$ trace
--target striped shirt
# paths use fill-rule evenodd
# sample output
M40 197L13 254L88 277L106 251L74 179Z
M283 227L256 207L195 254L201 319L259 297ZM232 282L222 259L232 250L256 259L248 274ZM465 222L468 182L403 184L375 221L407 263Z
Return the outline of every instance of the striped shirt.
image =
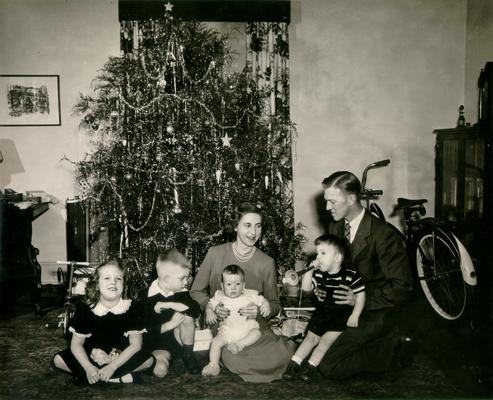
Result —
M335 304L335 300L333 297L333 293L341 284L350 287L355 294L364 291L365 287L361 275L357 271L346 268L342 268L336 273L332 274L318 270L314 272L312 280L315 286L327 292L324 302L324 305L330 305Z

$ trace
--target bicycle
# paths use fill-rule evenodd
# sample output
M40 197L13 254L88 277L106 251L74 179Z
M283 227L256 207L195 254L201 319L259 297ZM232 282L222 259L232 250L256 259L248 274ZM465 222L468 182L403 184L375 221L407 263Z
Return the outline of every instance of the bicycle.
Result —
M425 204L428 199L414 199L398 198L393 212L403 212L405 225L403 233L396 227L387 221L381 208L374 202L383 194L383 190L366 189L367 174L369 170L386 166L390 164L390 160L386 159L369 164L363 171L361 183L361 197L366 203L366 209L372 214L384 221L399 234L407 251L411 266L415 268L418 281L427 300L434 310L442 317L449 320L456 320L465 312L468 288L476 286L477 282L476 274L472 260L465 247L451 231L446 222L437 218L425 217L426 213Z

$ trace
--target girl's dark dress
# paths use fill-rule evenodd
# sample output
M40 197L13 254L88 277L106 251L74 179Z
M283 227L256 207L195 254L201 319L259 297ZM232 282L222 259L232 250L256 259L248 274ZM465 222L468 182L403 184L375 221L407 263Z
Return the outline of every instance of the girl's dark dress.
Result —
M99 303L93 308L84 303L79 304L70 325L69 330L75 335L86 337L83 346L91 363L101 369L104 365L98 365L90 356L93 349L99 349L109 354L113 351L121 352L129 345L128 334L145 332L140 310L138 306L130 300L121 300L113 309L107 309ZM147 352L139 351L115 371L112 378L117 378L133 371L151 356ZM58 353L75 376L85 377L86 373L69 348Z

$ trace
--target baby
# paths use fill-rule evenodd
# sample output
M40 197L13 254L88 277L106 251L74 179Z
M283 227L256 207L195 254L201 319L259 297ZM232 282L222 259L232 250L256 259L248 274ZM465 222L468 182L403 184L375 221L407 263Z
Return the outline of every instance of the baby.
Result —
M260 328L258 322L254 319L248 319L239 312L241 308L253 303L259 307L261 316L267 317L270 313L270 306L267 300L255 290L245 289L244 271L237 265L232 264L225 267L221 275L221 284L222 290L217 290L213 298L210 299L206 307L206 322L210 325L217 323L218 319L214 311L217 306L221 305L230 311L229 316L219 323L218 333L212 340L209 357L209 364L204 367L202 371L202 375L207 376L216 376L220 373L219 361L222 348L227 345L228 350L235 354L242 351L246 347L251 345L257 341L261 336Z

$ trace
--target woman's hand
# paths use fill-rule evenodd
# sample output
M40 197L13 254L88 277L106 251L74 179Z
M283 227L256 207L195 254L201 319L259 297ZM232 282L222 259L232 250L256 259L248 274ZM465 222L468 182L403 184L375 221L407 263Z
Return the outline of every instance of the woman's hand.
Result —
M230 310L224 307L224 305L222 302L218 304L214 310L214 311L216 315L220 320L224 320L225 319L229 316L230 312Z
M255 304L252 302L241 308L238 311L240 315L245 317L248 319L256 319L259 313L259 307Z
M355 305L355 295L352 289L349 287L345 285L339 285L338 289L334 290L334 293L333 298L336 299L335 302L337 304L345 304L353 306Z
M85 368L86 376L89 383L89 384L93 384L97 383L100 379L99 373L99 369L94 366L91 364Z
M101 381L106 382L111 378L116 370L116 367L111 364L108 364L99 370L99 377Z
M270 304L265 298L260 307L260 314L265 318L267 318L270 314L271 311Z

